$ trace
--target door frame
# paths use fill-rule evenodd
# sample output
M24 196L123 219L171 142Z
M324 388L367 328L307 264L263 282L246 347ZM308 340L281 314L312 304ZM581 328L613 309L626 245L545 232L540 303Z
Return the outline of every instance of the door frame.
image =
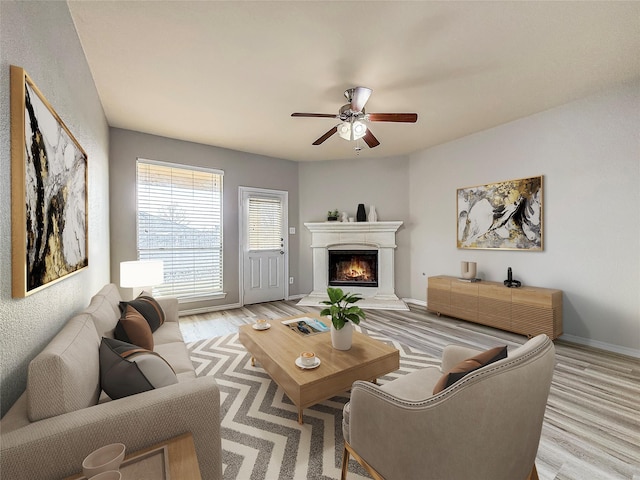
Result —
M284 287L284 294L285 300L289 300L289 267L288 202L288 191L254 187L238 186L238 211L239 219L238 223L239 231L239 305L244 307L244 261L245 257L244 253L245 243L247 239L245 237L245 206L243 202L244 194L252 194L278 196L282 198L283 210L283 234L284 253L283 257Z

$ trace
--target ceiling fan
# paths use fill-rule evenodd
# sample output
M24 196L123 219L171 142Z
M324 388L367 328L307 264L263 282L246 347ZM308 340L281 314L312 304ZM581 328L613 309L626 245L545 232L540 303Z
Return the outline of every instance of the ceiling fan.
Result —
M292 113L291 117L335 118L342 122L335 126L315 141L312 145L319 145L336 133L346 140L356 140L362 138L371 149L381 144L364 122L396 122L415 123L418 117L417 113L366 113L364 107L373 91L367 87L356 87L345 90L344 95L349 103L340 107L338 114L307 113Z

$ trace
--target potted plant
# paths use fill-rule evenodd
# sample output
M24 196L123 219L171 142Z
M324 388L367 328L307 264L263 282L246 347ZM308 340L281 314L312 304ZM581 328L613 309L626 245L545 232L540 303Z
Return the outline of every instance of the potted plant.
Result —
M327 218L328 221L337 221L338 219L339 213L337 209L333 210L335 211L328 211Z
M331 335L333 347L339 350L347 350L351 349L353 328L351 323L358 325L361 319L365 319L365 312L359 307L353 304L363 299L358 294L344 293L342 289L330 287L326 289L330 300L320 302L330 306L321 310L320 315L331 317Z

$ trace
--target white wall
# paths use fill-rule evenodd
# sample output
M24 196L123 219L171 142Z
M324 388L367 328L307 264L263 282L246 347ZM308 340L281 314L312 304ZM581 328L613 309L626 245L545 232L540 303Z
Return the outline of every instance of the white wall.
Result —
M410 159L410 220L414 227L411 238L411 297L426 300L426 277L438 274L458 275L460 260L478 261L479 277L500 282L505 279L507 267L512 267L515 278L528 285L562 289L564 293L564 330L566 339L640 356L640 152L638 136L640 130L640 82L621 87L412 155ZM465 250L456 248L456 188L538 175L544 175L544 252Z
M0 6L0 169L3 173L0 177L0 260L0 356L2 415L25 389L27 363L55 334L72 314L87 306L91 296L109 281L108 129L102 108L70 15L66 2L11 2L2 0ZM10 173L10 65L23 67L71 131L88 155L88 193L89 197L88 218L89 267L78 273L24 299L11 299L11 227L10 208L11 202Z
M407 185L409 185L409 157L392 157L380 159L366 159L355 156L353 160L341 161L301 162L299 168L300 214L300 222L298 226L300 247L300 281L299 293L309 294L313 288L313 280L311 244L311 234L304 226L304 222L313 222L326 221L327 211L335 209L347 212L349 216L356 216L358 203L365 203L367 214L371 205L375 205L379 221L404 221L396 236L395 266L396 270L395 281L396 294L401 298L409 295L410 259L409 240L413 226L409 221L409 198ZM349 148L346 142L344 148Z

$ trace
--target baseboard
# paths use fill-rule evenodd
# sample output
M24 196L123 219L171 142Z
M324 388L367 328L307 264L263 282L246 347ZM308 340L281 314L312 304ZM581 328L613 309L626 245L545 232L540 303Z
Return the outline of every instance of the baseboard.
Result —
M307 296L308 295L302 294L298 294L294 295L290 295L288 296L288 300L299 300Z
M567 342L586 346L619 354L636 358L640 358L640 350L617 345L581 337L568 334L563 334L557 339Z
M236 303L234 304L228 304L216 306L211 306L194 309L185 310L179 311L179 316L183 316L207 313L215 311L228 310L237 308L241 308L242 304Z
M402 298L403 301L408 304L412 304L424 307L426 308L427 304L426 301L409 298Z

